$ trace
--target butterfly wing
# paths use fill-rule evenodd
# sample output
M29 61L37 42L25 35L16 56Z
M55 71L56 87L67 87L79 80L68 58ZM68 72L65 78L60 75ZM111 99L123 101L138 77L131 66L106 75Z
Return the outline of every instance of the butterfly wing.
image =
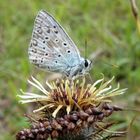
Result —
M46 12L42 10L40 10L35 20L34 27L31 40L30 45L28 52L29 52L29 60L34 64L41 68L46 69L50 71L59 72L64 72L69 68L74 66L80 63L80 55L79 51L74 43L67 34L64 30L54 18Z

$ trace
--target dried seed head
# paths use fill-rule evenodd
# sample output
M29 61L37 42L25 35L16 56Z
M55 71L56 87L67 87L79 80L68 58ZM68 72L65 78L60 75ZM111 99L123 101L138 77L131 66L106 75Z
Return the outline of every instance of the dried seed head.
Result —
M93 115L98 115L102 114L101 110L100 112L98 108L92 108L92 111Z
M31 129L25 129L18 133L17 136L17 140L26 139L47 139L49 136L53 138L57 138L62 137L69 134L75 135L83 132L81 131L87 128L89 129L90 128L94 129L94 128L98 122L100 122L106 117L110 115L111 115L110 112L112 110L106 110L104 109L104 105L101 105L97 107L96 106L94 110L93 107L89 109L89 108L84 111L84 110L79 111L71 112L71 114L62 116L60 118L46 119L46 118L38 120L38 123L32 125ZM93 111L95 112L91 114L91 111ZM110 108L113 108L113 106L110 106ZM103 112L102 112L98 110L103 110ZM113 114L113 111L112 112Z
M89 108L85 110L85 114L86 113L90 115L94 114L93 113L92 109L90 108Z
M114 105L113 108L114 111L122 111L124 109L117 106Z
M78 119L78 118L77 114L74 114L70 115L70 120L73 121L77 121Z
M83 120L85 120L89 115L83 111L80 111L79 113L79 117Z
M58 130L62 130L62 128L60 124L54 119L53 120L51 124L52 128Z
M75 124L71 122L70 122L67 127L68 130L73 130L75 128Z
M113 112L113 110L106 110L104 113L105 118L106 117L110 116Z
M94 116L92 115L88 117L87 121L89 124L94 122Z
M53 130L51 134L52 138L56 138L60 135L59 134L55 129L54 132Z
M101 120L99 121L103 120L104 116L104 113L102 113L97 116L98 120Z
M80 118L76 123L77 126L80 127L82 126L82 120Z
M18 95L21 99L20 103L40 102L41 107L33 111L35 113L41 111L47 111L51 112L51 113L54 118L58 115L59 116L62 112L65 114L70 114L70 112L77 110L83 110L87 109L86 113L91 114L91 110L89 110L89 106L91 109L91 105L94 108L103 102L107 103L111 101L110 97L122 94L127 90L125 89L119 89L119 84L117 88L113 89L112 90L112 86L110 86L110 84L113 79L113 77L110 81L104 82L104 78L97 81L93 84L86 84L84 78L82 83L79 83L78 80L71 84L69 80L58 80L60 81L50 83L46 82L46 84L49 89L49 90L41 85L41 83L34 78L32 77L33 83L32 81L28 81L31 85L36 87L37 88L41 91L40 94L31 93L20 91L24 94L22 95ZM99 115L97 114L101 112L94 110L93 113ZM104 107L105 111L106 109L110 109L106 104Z
M37 139L42 140L44 139L44 135L42 134L37 134Z
M31 132L29 135L29 138L33 139L34 137L34 136Z
M113 107L108 105L109 104L104 104L103 107L103 109L108 110L113 110Z
M37 119L33 119L35 120L30 129L25 129L19 132L16 136L16 140L24 140L28 139L30 140L35 139L44 140L50 137L53 139L56 138L64 137L68 135L72 135L76 138L77 134L81 134L87 129L103 131L106 129L99 130L98 123L103 121L104 118L110 116L114 111L118 111L123 110L116 106L111 106L106 103L111 102L110 97L115 95L119 95L125 92L126 89L119 90L119 86L115 89L111 89L110 83L112 79L104 83L102 78L94 83L95 84L90 85L90 84L86 85L84 80L80 85L77 81L71 85L69 80L64 81L62 80L49 84L47 81L48 90L41 85L36 79L32 77L34 82L29 81L30 84L38 88L43 94L27 93L21 92L25 95L18 95L22 98L21 103L38 102L40 103L40 108L34 111L34 113L40 112L40 117ZM97 87L98 83L100 85Z

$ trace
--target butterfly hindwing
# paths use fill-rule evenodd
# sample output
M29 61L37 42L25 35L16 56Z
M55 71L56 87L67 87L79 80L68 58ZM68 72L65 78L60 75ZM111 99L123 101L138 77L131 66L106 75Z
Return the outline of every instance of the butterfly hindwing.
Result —
M50 71L63 72L70 67L71 67L78 64L80 60L80 54L76 46L64 30L53 17L46 12L42 10L38 13L38 14L35 20L34 27L30 44L29 51L29 58L31 62L41 68L46 69Z

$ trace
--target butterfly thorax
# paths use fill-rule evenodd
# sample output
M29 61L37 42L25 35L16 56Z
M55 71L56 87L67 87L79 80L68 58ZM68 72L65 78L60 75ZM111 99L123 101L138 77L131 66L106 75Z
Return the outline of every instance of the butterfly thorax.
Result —
M67 70L64 72L66 76L70 78L71 79L73 79L77 77L85 74L90 70L91 66L91 61L87 59L82 58L80 59L80 63L78 63L78 64L73 66L69 66Z

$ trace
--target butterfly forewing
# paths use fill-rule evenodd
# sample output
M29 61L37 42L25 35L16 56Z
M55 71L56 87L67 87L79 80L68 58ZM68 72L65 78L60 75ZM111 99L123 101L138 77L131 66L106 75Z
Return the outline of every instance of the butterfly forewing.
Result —
M80 54L76 46L64 30L53 17L46 12L42 10L41 10L38 14L35 20L34 27L30 44L29 51L29 58L31 62L32 63L38 66L38 67L46 69L50 71L61 72L65 72L67 69L76 65L80 62Z

